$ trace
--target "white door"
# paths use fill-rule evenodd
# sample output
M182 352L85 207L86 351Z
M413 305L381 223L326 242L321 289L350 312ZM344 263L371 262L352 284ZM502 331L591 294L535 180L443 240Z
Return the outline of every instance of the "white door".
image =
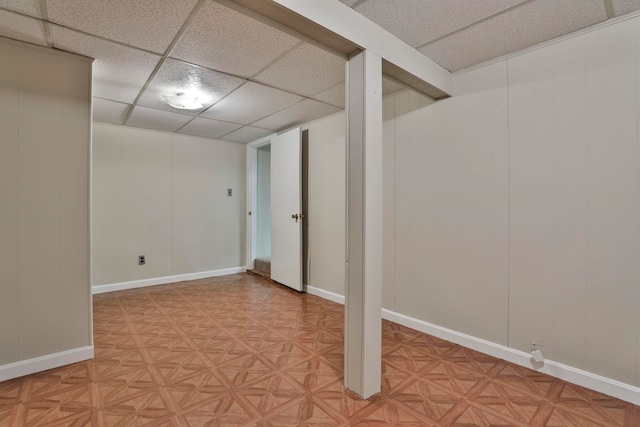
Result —
M301 131L299 127L271 139L271 279L302 292L302 242L301 181Z

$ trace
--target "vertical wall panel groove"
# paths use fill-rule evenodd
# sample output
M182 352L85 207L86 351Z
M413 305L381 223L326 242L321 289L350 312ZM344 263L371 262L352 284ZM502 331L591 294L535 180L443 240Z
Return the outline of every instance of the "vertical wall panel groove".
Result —
M486 86L492 65L454 77L455 96L409 114L396 108L408 94L395 94L397 208L395 222L398 240L397 259L396 312L497 342L487 334L486 313L477 312L465 305L477 286L487 295L508 301L503 325L509 347L529 352L532 336L542 338L546 358L637 386L640 379L640 313L639 309L640 223L640 110L640 31L637 17L518 55L500 63L508 67L508 78L503 84L509 104L506 123L498 121L501 112L486 101L499 94ZM471 207L474 182L463 182L461 173L472 171L471 152L485 168L493 159L483 156L475 144L490 144L480 136L499 131L502 126L508 134L506 187L495 187L507 194L505 265L493 263L492 268L474 269L474 261L463 252L480 242L490 251L503 251L499 241L472 233L478 217L462 214ZM442 268L449 263L453 269L474 271L474 279L462 280ZM502 288L487 285L489 278L505 273L508 285ZM485 200L495 195L487 187L474 189ZM453 201L466 191L466 204L458 206ZM486 113L484 120L468 120L465 111L477 117ZM495 309L496 305L481 303L484 312Z
M632 382L636 378L637 362L637 345L632 345L637 339L635 328L637 324L638 237L637 210L638 186L636 173L638 166L636 129L636 70L637 34L635 20L629 20L587 34L587 145L589 153L588 171L589 175L588 202L589 227L588 231L587 336L586 366L589 371L596 372L621 381Z
M0 364L10 363L18 360L17 344L18 340L18 285L17 252L18 241L17 230L18 217L17 210L18 184L18 123L19 87L19 63L16 59L19 54L19 48L13 45L0 43L0 127L2 134L0 141L0 214L0 281L0 348Z
M91 345L88 246L89 232L88 219L89 213L88 190L91 64L85 59L22 43L0 39L0 126L2 133L0 140L0 255L0 364L6 364Z

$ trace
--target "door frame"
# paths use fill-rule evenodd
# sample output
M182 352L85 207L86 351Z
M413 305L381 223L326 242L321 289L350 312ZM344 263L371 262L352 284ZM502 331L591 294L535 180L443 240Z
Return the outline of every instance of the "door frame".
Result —
M257 168L257 163L258 149L271 143L271 141L277 134L277 132L247 144L246 188L246 238L245 249L247 269L253 269L257 250L257 215L255 215L255 208L257 208L257 181L258 177Z

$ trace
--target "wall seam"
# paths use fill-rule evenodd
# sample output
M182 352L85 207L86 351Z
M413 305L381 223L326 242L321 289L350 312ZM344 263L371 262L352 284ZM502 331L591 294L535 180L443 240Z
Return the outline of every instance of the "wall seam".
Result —
M16 206L16 262L16 302L17 306L16 315L16 327L15 350L16 361L20 360L20 316L19 312L20 308L20 268L19 270L20 261L20 207L19 203L20 199L20 145L20 128L19 124L20 120L21 101L22 73L20 73L23 50L20 46L18 56L18 80L16 114L17 121L16 122Z
M511 347L510 340L510 316L511 300L510 296L511 286L511 203L511 131L510 126L511 122L510 115L510 67L509 67L511 60L506 60L507 72L507 332L507 347Z
M589 330L588 326L589 320L589 258L590 254L589 247L589 221L590 217L589 206L590 205L589 198L590 193L589 180L589 129L588 125L589 121L589 84L588 52L589 34L585 35L584 50L584 62L585 78L584 82L585 102L584 106L585 122L584 134L585 152L585 207L586 218L585 231L585 292L584 333L584 363L585 369L588 369L588 352Z
M175 136L171 135L170 140L171 153L170 160L170 170L169 177L170 175L169 196L170 202L171 204L169 212L170 220L169 219L170 227L170 245L169 249L170 257L170 275L175 275L174 270L173 243L174 231L173 222L174 206L173 187L174 165L174 137Z
M638 258L640 262L640 199L638 196L640 188L640 150L638 144L638 123L639 101L640 92L639 66L640 61L638 41L638 36L635 39L636 46L635 50L636 54L636 95L635 100L636 106L636 162L636 248ZM636 325L637 329L636 334L636 385L640 384L640 307L640 276L638 273L638 266L640 263L636 263ZM636 19L636 35L639 31L638 19Z
M551 83L553 92L553 116L552 130L553 132L553 184L553 248L554 252L553 263L553 300L554 304L552 308L551 318L552 320L552 343L551 352L549 352L549 357L554 357L554 352L556 352L556 307L558 288L557 284L558 272L558 160L557 137L557 119L556 74L556 45L553 45L552 56L552 81Z
M392 114L393 119L392 123L393 129L393 201L393 241L393 310L397 312L397 284L398 280L397 275L397 199L397 135L397 125L396 104L397 96L393 94L393 116Z
M63 249L62 240L63 242L62 209L63 190L62 186L63 182L62 176L63 172L63 158L62 153L63 149L62 144L62 96L63 84L61 76L58 82L58 99L59 105L57 121L59 126L58 137L58 162L59 168L58 177L59 193L58 198L60 205L58 212L58 246L59 250L58 271L58 295L59 323L58 327L59 331L58 344L59 351L62 351L63 332L62 311L63 304L62 285L63 276L62 272L63 256ZM59 59L59 66L61 74L65 72L63 59Z

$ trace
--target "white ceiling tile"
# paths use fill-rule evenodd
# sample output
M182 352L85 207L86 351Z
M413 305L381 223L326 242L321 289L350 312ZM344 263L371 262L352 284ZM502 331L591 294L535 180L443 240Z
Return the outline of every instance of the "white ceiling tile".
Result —
M244 143L249 143L272 134L275 133L271 130L248 126L245 126L240 129L229 134L224 136L224 140L235 142Z
M161 57L144 52L56 26L51 24L53 41L56 48L81 54L89 57L96 58L93 69L93 94L98 97L128 103L132 103L140 92Z
M212 120L204 118L195 118L195 119L179 131L179 133L195 136L210 138L219 138L224 135L241 127L241 125L216 120Z
M138 104L148 107L186 114L197 115L244 82L245 80L173 59L167 59L140 98ZM203 108L188 110L182 110L173 108L162 95L171 96L181 93L198 97L198 102L203 104Z
M298 39L272 27L230 9L211 0L205 4L195 17L172 52L170 56L217 70L237 75L249 77L253 75L298 43Z
M131 126L157 130L168 132L174 132L194 118L191 116L175 113L138 106L135 106L126 124L126 125Z
M400 83L396 82L396 81L383 76L382 83L382 90L383 96L386 95L396 92L406 87Z
M429 44L419 50L427 56L451 71L457 71L503 55L509 54L607 19L603 0L583 0L577 1L561 0L535 0L510 11Z
M39 21L9 12L0 10L0 36L23 41L30 43L47 46L43 24Z
M125 117L131 106L127 104L97 98L93 98L93 121L100 122L118 124L123 124Z
M247 124L273 113L279 110L302 100L300 96L252 82L248 82L221 101L202 114L202 116L237 123Z
M293 105L272 115L258 121L252 124L253 125L267 129L280 130L311 121L323 117L341 110L340 108L309 99Z
M368 0L354 9L358 12L412 46L416 47L492 15L508 8L524 0L484 0L480 1L458 0Z
M47 8L49 17L52 22L134 46L163 54L197 3L197 0L132 0L47 0Z
M42 14L39 0L0 0L0 7L15 11L38 18L42 18Z
M343 82L335 86L317 94L313 95L314 99L328 103L336 106L341 108L345 108L345 83Z
M256 76L255 79L270 85L296 93L307 96L318 93L331 87L344 80L345 76L345 60L322 49L308 43L303 43Z
M640 10L640 0L612 0L613 9L616 16L620 16L629 13Z

